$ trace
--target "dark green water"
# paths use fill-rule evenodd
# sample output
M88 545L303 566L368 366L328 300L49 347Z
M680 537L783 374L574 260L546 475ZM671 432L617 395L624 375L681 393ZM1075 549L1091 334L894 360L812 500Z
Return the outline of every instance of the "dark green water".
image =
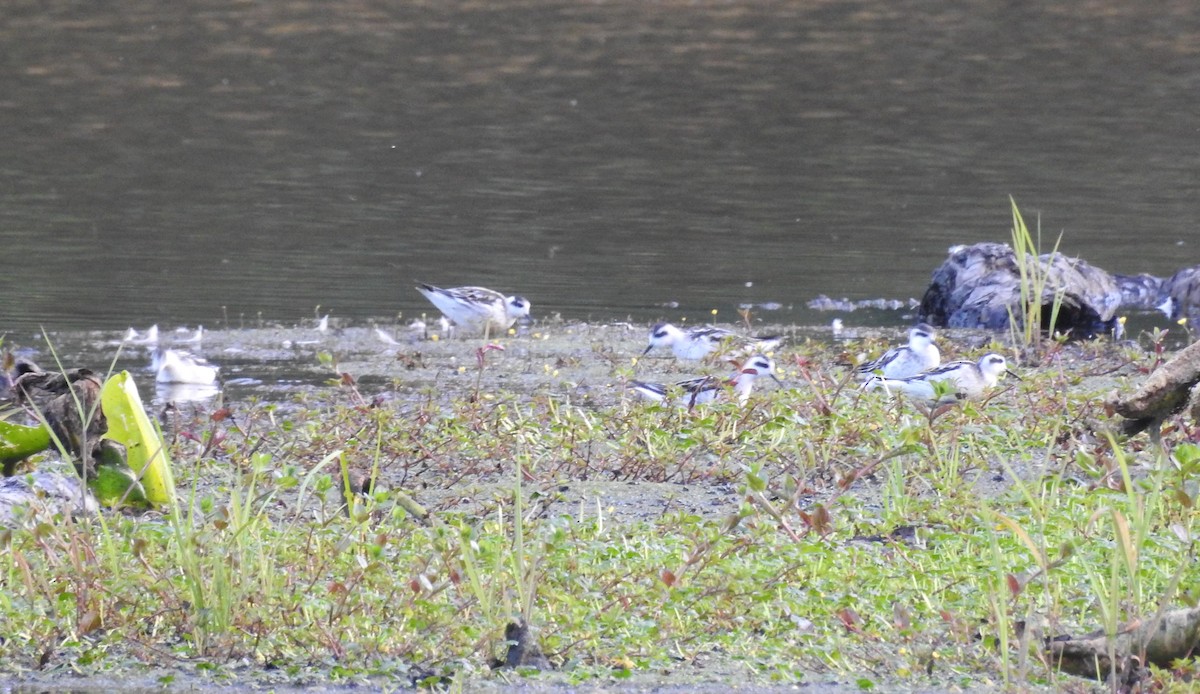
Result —
M1068 252L1114 272L1167 274L1197 260L1200 69L1200 11L1187 3L1145 6L1113 1L1048 7L1032 2L574 2L493 0L473 2L188 2L38 0L8 3L0 23L4 70L0 70L0 234L6 257L0 330L120 328L153 324L236 327L262 319L292 323L325 311L352 322L431 310L412 286L415 279L447 286L476 284L526 295L536 314L591 319L704 317L715 307L729 321L740 303L778 302L772 322L827 323L832 316L803 308L815 296L918 299L950 244L1008 238L1009 194ZM849 323L902 325L904 311L843 315Z

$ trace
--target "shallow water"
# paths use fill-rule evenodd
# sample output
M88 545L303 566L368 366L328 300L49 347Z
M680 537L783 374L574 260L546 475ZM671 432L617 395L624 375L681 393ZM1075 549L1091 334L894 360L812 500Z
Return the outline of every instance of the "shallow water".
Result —
M9 335L17 356L33 360L44 368L57 370L56 357L68 368L85 367L100 372L129 370L150 412L157 414L170 401L186 411L209 413L225 403L240 411L267 404L281 410L310 406L305 397L329 398L335 390L352 397L340 382L343 373L353 378L355 389L368 401L377 398L406 401L473 386L479 376L476 351L485 341L475 338L445 337L434 330L424 334L401 325L367 327L335 324L322 332L311 325L296 327L267 326L205 332L201 343L190 342L191 332L162 332L158 345L199 354L220 368L220 388L156 383L150 365L153 346L122 343L123 331L65 331L49 334L50 346L39 335ZM517 336L496 340L505 349L487 354L482 383L485 389L537 393L560 382L557 373L574 385L570 395L612 405L626 396L624 383L613 379L613 365L627 367L635 377L677 380L686 375L724 372L725 363L677 362L667 349L643 357L648 332L642 325L565 322L522 327ZM850 345L881 333L877 330L850 331L835 338L829 329L767 326L768 333L784 336L796 348L807 340ZM960 331L960 341L965 345L991 338L980 331Z
M444 285L477 284L525 294L538 314L581 319L735 317L739 303L779 303L771 322L826 323L831 316L804 308L816 295L917 299L950 244L1008 238L1010 193L1064 250L1114 272L1167 274L1196 260L1192 228L1200 213L1196 194L1200 10L1186 3L1147 7L1109 0L1061 7L976 0L948 5L911 2L811 3L471 1L426 3L315 2L81 3L49 0L12 4L0 26L8 67L0 76L0 122L7 146L0 167L0 236L7 254L1 330L124 328L154 323L235 328L326 313L354 322L432 311L411 286L414 279ZM902 325L905 310L850 315L854 324Z

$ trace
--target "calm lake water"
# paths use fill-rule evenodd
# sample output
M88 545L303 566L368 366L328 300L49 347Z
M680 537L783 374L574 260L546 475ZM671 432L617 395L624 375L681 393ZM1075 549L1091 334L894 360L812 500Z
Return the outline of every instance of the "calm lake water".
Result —
M433 310L412 287L414 279L447 286L477 284L526 295L538 314L592 319L702 317L715 307L730 321L742 302L779 302L773 322L826 323L831 317L804 308L815 296L918 299L950 244L1009 238L1009 194L1068 252L1114 272L1167 274L1200 260L1195 225L1200 216L1200 10L1193 3L917 1L805 2L438 0L433 2L200 0L195 2L20 0L6 4L0 23L4 70L0 71L0 234L7 258L1 331L194 324L235 327L262 319L292 324L326 312L351 323ZM849 317L846 322L904 323L902 311Z

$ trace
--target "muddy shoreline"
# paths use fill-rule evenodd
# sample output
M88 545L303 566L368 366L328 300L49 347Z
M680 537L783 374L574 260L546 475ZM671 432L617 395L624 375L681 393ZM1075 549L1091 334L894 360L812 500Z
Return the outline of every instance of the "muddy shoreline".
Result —
M529 399L550 400L594 412L619 412L636 405L624 385L631 378L670 380L696 375L724 373L729 367L719 361L683 365L664 353L638 358L646 344L646 327L627 324L564 324L536 326L495 342L505 349L486 353L482 369L475 351L486 342L478 339L436 339L390 330L385 341L374 326L334 328L324 332L309 328L266 328L208 332L200 345L180 344L221 365L225 386L219 399L178 403L184 419L174 453L178 478L189 479L186 468L201 452L204 433L232 427L210 421L214 408L228 408L234 424L265 416L282 419L296 412L314 413L335 406L385 407L415 414L425 408L449 407L451 401L478 397L481 406L493 407ZM685 514L715 521L733 515L745 502L741 470L723 468L716 459L663 474L664 479L622 478L606 467L567 477L560 469L531 470L527 486L537 497L541 516L561 515L616 524L639 524ZM252 665L225 665L217 676L207 676L185 663L176 668L136 666L112 676L77 676L68 662L60 662L42 674L26 666L11 673L2 691L233 691L247 688L323 692L405 690L412 683L362 675L347 683L312 676L301 681ZM746 691L859 691L852 679L818 673L801 683L776 686L765 683L742 661L712 652L668 670L635 670L629 679L574 682L566 671L527 678L494 674L465 681L471 691L723 691L740 682ZM777 354L785 386L767 385L761 396L767 400L812 387L814 377L832 382L845 369L836 363L899 341L903 331L890 329L853 330L835 336L829 327L753 326L755 334L784 334L789 342ZM475 461L472 471L456 477L445 465L395 464L385 460L380 477L383 488L403 489L433 511L485 516L511 496L512 476L501 465ZM152 408L158 411L172 394L151 384L146 348L126 345L115 365L135 372ZM1013 481L1000 461L987 461L964 472L964 478L981 497L1005 495ZM92 334L74 344L64 341L57 349L95 368L112 362L116 336ZM979 351L1001 336L978 331L952 331L940 337L945 360ZM874 517L884 501L881 476L854 485L858 513ZM1067 346L1061 358L1093 360L1105 349ZM1042 463L1032 463L1016 469L1016 475L1031 480L1048 471ZM803 499L808 504L840 491L831 482ZM1087 387L1099 392L1114 383L1110 375L1092 379ZM301 514L316 519L336 516L335 505ZM925 688L878 682L879 691L909 691ZM992 686L956 687L960 691L993 691ZM282 495L285 508L296 497ZM364 469L369 461L359 458L355 464Z

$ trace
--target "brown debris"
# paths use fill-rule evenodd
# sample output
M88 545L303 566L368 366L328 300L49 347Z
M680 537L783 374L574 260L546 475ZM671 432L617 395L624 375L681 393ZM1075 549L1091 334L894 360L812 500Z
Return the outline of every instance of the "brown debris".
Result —
M1102 631L1078 637L1060 637L1048 643L1048 654L1061 671L1082 677L1105 679L1114 671L1122 677L1133 677L1146 663L1168 668L1174 660L1190 658L1200 642L1200 607L1170 611L1154 619L1138 620L1124 626L1112 638L1112 652L1115 658L1110 657L1110 643Z
M548 670L552 669L550 662L542 652L537 642L536 633L523 619L518 622L511 622L506 625L505 632L505 639L508 646L504 660L496 663L496 667L519 668L534 668L540 670Z
M348 471L348 480L344 480L338 473L330 476L338 492L340 505L346 516L351 517L351 499L347 497L346 482L348 482L350 497L365 497L371 494L373 490L372 479L367 475L360 471L352 469Z
M45 420L54 436L70 456L75 459L77 468L86 460L87 474L94 474L94 460L100 453L102 437L107 431L107 423L100 406L101 377L87 368L71 369L63 373L42 371L30 362L18 363L19 376L12 386L18 401L36 417Z

